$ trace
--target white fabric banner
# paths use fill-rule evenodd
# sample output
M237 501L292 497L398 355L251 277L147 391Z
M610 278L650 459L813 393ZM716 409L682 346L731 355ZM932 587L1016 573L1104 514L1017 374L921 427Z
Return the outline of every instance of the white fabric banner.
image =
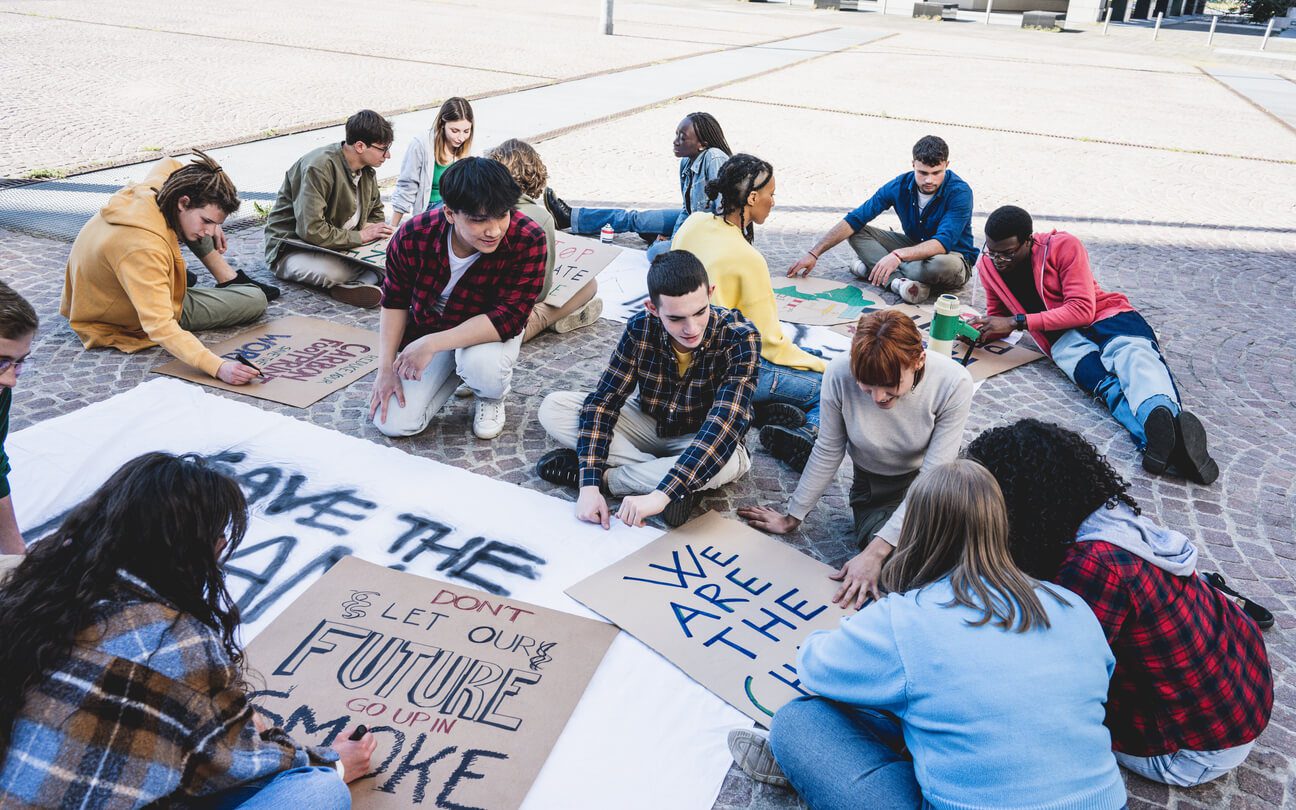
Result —
M14 470L10 477L19 523L30 540L38 529L48 533L62 516L127 460L147 451L194 452L214 459L242 482L253 512L248 534L228 569L229 586L244 613L247 642L336 560L347 555L439 580L474 587L590 618L600 618L564 594L563 590L655 539L661 532L617 525L610 531L575 520L572 503L210 394L179 380L155 380L108 400L13 434L7 443ZM641 643L622 632L615 641L528 795L523 808L698 808L712 808L731 761L724 742L727 730L751 722Z

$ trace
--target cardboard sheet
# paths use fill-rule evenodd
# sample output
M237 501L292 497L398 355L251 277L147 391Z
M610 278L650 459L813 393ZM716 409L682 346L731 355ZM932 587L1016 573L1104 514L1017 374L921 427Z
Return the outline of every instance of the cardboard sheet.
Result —
M829 602L839 585L827 578L835 570L760 532L712 512L668 533L633 554L568 589L569 594L662 654L728 703L766 727L777 708L807 691L801 687L795 669L796 650L813 630L834 628L851 612Z
M385 271L385 265L386 253L391 237L387 237L351 249L341 250L335 250L321 247L300 240L284 239L283 243L292 246L297 249L336 256L358 264L364 268L376 270L381 276Z
M610 625L464 587L446 585L347 556L325 573L259 634L246 650L249 664L264 676L264 687L253 694L254 705L276 725L294 725L292 718L312 718L317 743L326 745L364 723L378 740L368 777L350 783L355 808L377 810L426 806L517 809L617 632Z
M562 306L620 255L621 249L611 245L604 245L598 240L557 231L555 241L555 252L553 283L544 301L553 306Z
M828 326L854 322L865 309L878 303L865 295L859 286L811 276L804 278L792 278L778 277L771 279L780 320L791 323Z
M240 354L264 373L257 381L241 386L230 385L177 360L155 367L153 372L296 407L304 408L349 385L378 368L378 333L308 317L292 316L264 323L210 348L224 359L233 360Z

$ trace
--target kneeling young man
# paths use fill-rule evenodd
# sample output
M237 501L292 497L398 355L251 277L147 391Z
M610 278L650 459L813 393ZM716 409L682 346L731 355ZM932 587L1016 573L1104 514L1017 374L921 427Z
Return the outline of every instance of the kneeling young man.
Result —
M505 426L505 402L527 321L544 285L547 250L545 229L514 209L521 191L502 163L484 158L463 158L447 168L439 183L444 205L409 219L388 246L380 322L380 366L370 404L370 419L387 436L407 436L423 432L461 380L477 398L473 429L477 438L494 439Z
M978 274L986 293L986 316L971 321L987 340L1003 337L1015 330L1026 330L1057 366L1089 395L1100 397L1143 452L1143 468L1152 473L1177 475L1210 485L1218 476L1218 466L1208 453L1205 429L1199 419L1181 407L1179 393L1152 328L1123 294L1103 290L1094 279L1084 245L1067 232L1034 233L1030 214L1017 206L1003 206L992 212L986 223L985 256L978 262Z
M111 347L130 353L160 345L179 360L229 384L240 385L252 381L259 372L215 355L191 332L230 327L258 320L268 307L267 294L245 275L212 288L187 288L186 263L180 251L181 240L211 267L214 261L213 239L227 217L241 205L232 181L215 161L195 150L197 159L186 166L169 157L158 162L144 182L121 189L81 229L69 254L60 311L86 348Z
M743 441L750 422L761 347L759 331L738 312L709 304L711 292L705 267L693 254L675 249L655 258L647 275L649 299L645 311L631 318L595 391L587 396L578 392L554 392L544 399L538 416L547 433L564 448L546 454L538 463L537 474L547 482L578 487L577 518L610 527L610 515L605 495L624 496L617 515L627 525L642 525L646 519L661 513L666 524L677 527L687 520L702 490L717 488L742 476L751 466Z

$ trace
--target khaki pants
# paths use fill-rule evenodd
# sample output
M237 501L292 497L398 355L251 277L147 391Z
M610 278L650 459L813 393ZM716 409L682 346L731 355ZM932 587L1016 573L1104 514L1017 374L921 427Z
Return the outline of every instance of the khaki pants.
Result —
M964 256L958 253L945 253L922 260L901 262L896 272L901 276L930 286L936 291L959 289L970 279L971 270ZM865 266L865 281L876 263L894 250L913 246L917 244L904 234L870 226L866 226L847 239L850 245Z
M386 422L381 420L381 408L374 414L373 423L385 435L395 437L415 435L425 430L436 413L442 408L462 379L477 397L484 399L501 399L510 391L513 367L518 357L522 340L520 335L506 341L485 343L435 354L419 380L401 380L406 405L401 408L394 398L390 401Z
M575 293L569 301L560 307L555 307L538 300L528 319L523 334L523 343L528 342L549 328L560 319L574 313L590 301L597 294L597 281L591 281Z
M281 279L326 289L336 286L356 284L379 285L382 278L376 270L367 268L358 263L327 254L300 250L287 252L280 256L273 269L275 276Z
M245 324L259 319L266 311L268 303L263 290L253 285L235 285L224 288L191 288L187 290L183 302L179 324L186 332L225 328Z
M608 447L606 482L609 491L616 497L651 493L675 465L679 457L693 441L694 434L672 437L657 436L657 421L640 410L637 399L632 399L623 404ZM538 416L541 424L552 439L565 448L575 450L580 430L580 413L587 394L582 392L561 391L549 394L541 404ZM715 489L740 478L751 468L750 458L743 443L739 443L731 457L714 477L701 486L699 490Z

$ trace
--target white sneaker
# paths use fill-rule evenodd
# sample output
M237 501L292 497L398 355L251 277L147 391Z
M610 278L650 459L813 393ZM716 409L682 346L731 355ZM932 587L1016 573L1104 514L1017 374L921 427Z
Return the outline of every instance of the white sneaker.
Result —
M473 395L472 389L465 383L460 383L453 393L453 396L457 398L467 398Z
M857 278L867 281L869 276L869 271L862 260L857 258L851 262L849 268L850 272Z
M903 301L910 304L921 304L929 298L931 290L929 285L897 275L892 278L889 286L892 292L900 296Z
M578 310L556 321L551 328L556 333L567 333L594 324L599 318L603 310L603 302L601 298L595 297Z
M501 434L505 426L505 408L503 399L487 399L478 397L476 401L476 408L473 423L473 432L479 439L490 440Z
M775 760L770 749L767 733L757 729L733 729L728 733L727 744L734 761L743 772L756 781L782 787L789 787L790 783Z

